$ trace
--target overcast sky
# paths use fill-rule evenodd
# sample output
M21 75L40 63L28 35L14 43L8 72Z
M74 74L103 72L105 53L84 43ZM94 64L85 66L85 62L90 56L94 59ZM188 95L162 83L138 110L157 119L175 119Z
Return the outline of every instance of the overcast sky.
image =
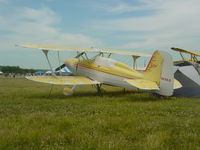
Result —
M158 49L167 51L173 55L174 59L178 58L176 53L170 50L171 47L178 47L196 51L200 49L199 45L200 33L200 8L200 0L108 0L24 0L0 0L0 65L14 65L26 68L47 68L47 64L45 58L40 51L33 50L15 47L15 44L23 43L46 44L53 45L70 46L91 47L104 48L144 52L151 54ZM73 57L76 53L62 53L62 60L68 57ZM55 58L57 56L52 54L51 59ZM123 57L121 61L125 60Z

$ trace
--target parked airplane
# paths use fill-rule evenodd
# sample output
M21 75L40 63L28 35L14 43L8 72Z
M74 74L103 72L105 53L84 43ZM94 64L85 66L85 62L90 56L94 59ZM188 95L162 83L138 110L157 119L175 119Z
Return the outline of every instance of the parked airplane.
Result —
M178 48L171 48L171 49L180 53L182 59L174 62L175 70L175 78L182 84L182 88L178 89L175 90L174 93L175 96L200 97L200 62L198 59L199 56L200 58L200 54L191 51L185 50ZM187 55L189 55L189 57L184 56L184 54Z
M47 59L49 65L52 71L52 76L27 76L26 78L30 80L45 83L60 85L72 85L72 88L64 88L64 95L71 95L78 85L96 85L97 91L100 92L102 83L103 84L122 87L126 88L135 89L146 90L154 92L164 96L172 96L174 88L180 88L181 84L176 80L174 80L174 76L173 65L172 57L167 52L161 51L155 51L144 73L141 73L132 68L127 65L110 58L111 54L131 55L135 64L136 59L142 56L149 56L146 54L142 53L122 51L114 50L110 50L90 48L64 47L51 46L39 45L27 44L22 45L16 45L22 47L29 48L33 48L38 49L43 51ZM48 56L48 51L58 51L58 55L60 51L77 51L78 55L73 58L67 59L64 64L57 68L57 70L66 66L67 66L74 76L56 76L53 72ZM97 53L95 57L89 59L86 52L93 52ZM105 54L109 54L106 58Z

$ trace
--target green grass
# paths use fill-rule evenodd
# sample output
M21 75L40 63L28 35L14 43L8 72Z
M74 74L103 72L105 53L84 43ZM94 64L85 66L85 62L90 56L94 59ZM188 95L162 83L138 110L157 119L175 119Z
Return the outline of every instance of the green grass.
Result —
M134 92L128 91L124 93L122 89L106 86L105 87L106 92L100 96L96 94L96 90L89 86L81 87L76 91L74 96L66 97L62 94L63 86L55 86L50 97L48 97L51 85L41 84L22 79L0 79L0 150L16 149L21 150L44 149L55 150L59 149L80 150L104 150L108 149L115 150L124 150L141 149L156 150L168 149L189 150L200 149L200 98L174 98L174 97L163 99L152 97L150 93Z

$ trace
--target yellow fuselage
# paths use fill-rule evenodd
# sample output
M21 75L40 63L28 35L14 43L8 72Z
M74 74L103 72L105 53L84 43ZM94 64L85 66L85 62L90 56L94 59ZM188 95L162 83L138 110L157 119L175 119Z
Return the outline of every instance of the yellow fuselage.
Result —
M93 60L87 59L88 60L85 59L81 60L76 58L72 58L65 61L66 66L71 70L73 74L87 77L94 80L98 81L102 83L111 85L120 86L128 88L130 88L130 85L125 82L125 79L138 79L143 78L143 74L140 73L128 66L127 65L109 58L101 57L99 56Z

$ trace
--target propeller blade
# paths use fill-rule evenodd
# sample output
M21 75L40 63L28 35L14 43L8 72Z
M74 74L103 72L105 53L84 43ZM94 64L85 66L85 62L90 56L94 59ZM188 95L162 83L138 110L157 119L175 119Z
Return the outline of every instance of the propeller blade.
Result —
M65 67L65 64L62 64L62 65L56 68L55 71L58 71Z

